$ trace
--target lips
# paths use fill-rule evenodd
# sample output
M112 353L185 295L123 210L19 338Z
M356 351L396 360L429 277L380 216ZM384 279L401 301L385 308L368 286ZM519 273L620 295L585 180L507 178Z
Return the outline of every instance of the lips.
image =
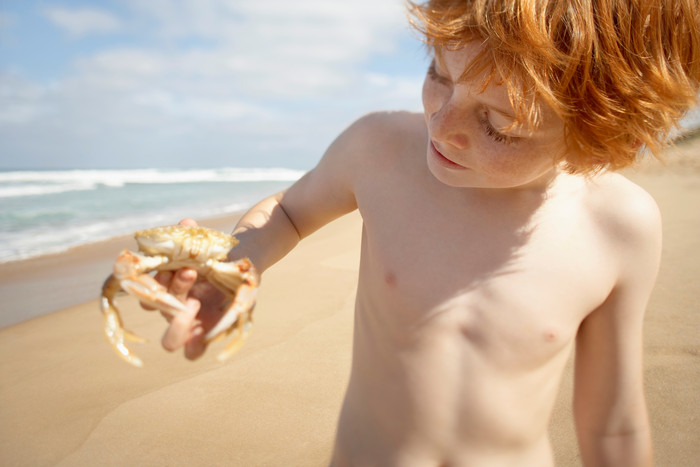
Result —
M439 151L434 142L430 139L429 151L435 161L440 165L447 168L456 169L466 169L466 167L456 163L449 159Z

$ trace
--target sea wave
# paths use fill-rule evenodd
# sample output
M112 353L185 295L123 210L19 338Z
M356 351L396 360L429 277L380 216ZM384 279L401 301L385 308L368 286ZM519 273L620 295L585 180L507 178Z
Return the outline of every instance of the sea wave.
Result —
M0 172L0 198L52 194L69 191L77 191L94 189L100 186L111 187L121 187L127 184L168 184L214 182L240 182L295 181L303 175L305 171L282 168L218 168L216 169L141 169L119 170L72 170L50 171L20 171Z
M37 196L75 191L85 191L94 189L99 185L90 183L67 183L45 184L39 184L32 183L24 185L0 186L0 198L10 198L30 196Z

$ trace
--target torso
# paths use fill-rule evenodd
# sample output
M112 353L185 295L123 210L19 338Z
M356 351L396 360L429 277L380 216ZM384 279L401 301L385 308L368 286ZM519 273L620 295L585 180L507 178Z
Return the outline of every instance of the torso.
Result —
M544 466L553 464L546 428L563 371L582 319L605 300L614 281L613 268L606 262L610 255L586 206L589 181L562 173L546 198L526 195L506 208L497 194L448 187L435 180L425 166L426 136L421 116L403 116L407 130L398 143L376 143L381 156L371 160L372 168L355 184L355 197L364 222L360 279L357 295L352 373L340 419L333 465L418 467L499 465Z

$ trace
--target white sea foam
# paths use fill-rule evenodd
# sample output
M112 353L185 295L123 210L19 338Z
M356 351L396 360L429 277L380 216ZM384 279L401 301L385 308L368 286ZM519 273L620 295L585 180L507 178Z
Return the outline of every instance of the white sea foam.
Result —
M83 191L95 189L98 184L88 183L67 183L43 184L29 183L31 184L4 186L0 185L0 198L10 198L30 196L37 196L75 191Z
M73 170L51 171L22 171L0 172L0 183L67 183L100 184L108 186L121 186L128 183L154 184L171 183L222 182L294 181L301 177L305 171L291 169L277 168L218 168L214 169L141 169L119 170Z

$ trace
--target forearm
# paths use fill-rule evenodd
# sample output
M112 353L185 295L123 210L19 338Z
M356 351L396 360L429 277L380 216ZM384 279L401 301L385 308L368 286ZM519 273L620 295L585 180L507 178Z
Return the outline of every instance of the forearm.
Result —
M651 437L648 427L643 427L638 430L619 434L597 435L592 434L586 436L579 433L579 441L583 466L600 467L612 466L619 467L645 467L653 465L653 458Z
M238 222L232 233L241 242L230 252L229 259L233 260L245 257L250 259L260 274L283 257L297 245L300 239L297 231L293 223L280 204L285 193L279 193L262 201L249 210Z

